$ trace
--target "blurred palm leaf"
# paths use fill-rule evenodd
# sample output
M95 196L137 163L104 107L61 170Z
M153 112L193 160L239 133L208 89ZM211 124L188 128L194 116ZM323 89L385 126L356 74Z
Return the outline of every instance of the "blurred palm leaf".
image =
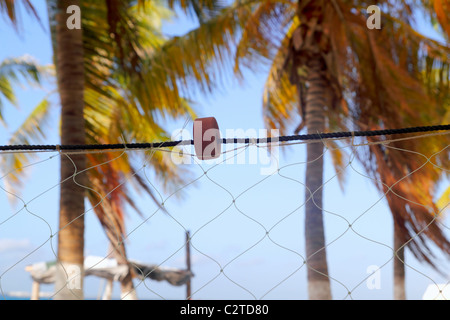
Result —
M14 85L18 85L25 81L32 85L40 85L43 79L51 74L51 67L38 65L36 61L28 56L23 56L18 58L12 58L4 60L0 65L0 120L3 124L7 125L3 116L3 107L2 96L11 104L18 107L18 101L14 91ZM30 144L33 141L42 141L45 137L45 125L49 115L49 104L48 97L44 97L42 101L35 107L22 124L12 135L8 143L12 145ZM26 166L34 157L33 153L12 153L4 155L1 159L2 168L6 168L3 173L7 175L5 182L11 190L20 190L23 185L23 170ZM10 197L10 200L14 201L16 197Z
M18 29L20 25L20 7L23 6L27 13L28 13L35 17L39 21L40 21L39 17L31 1L29 0L0 0L0 14L6 15L16 29Z
M436 202L436 205L439 210L440 213L443 213L448 212L448 211L450 207L450 187L446 188L448 189L445 189L441 196L440 196Z
M22 56L22 57L6 59L0 63L0 121L4 123L2 98L6 99L10 103L15 106L17 106L17 100L13 86L20 84L24 81L31 85L39 85L41 82L44 75L48 73L47 67L39 66L37 62L29 56Z
M8 145L30 145L34 143L41 143L45 140L46 134L46 130L49 126L49 122L51 115L51 104L46 96L32 111L22 123L17 130L13 132L8 142ZM16 153L6 153L2 155L1 162L2 168L5 168L7 175L4 180L8 190L14 190L15 195L24 187L24 176L27 167L32 161L32 160L37 158L35 153L29 152L18 152ZM8 197L13 202L18 199L14 197Z
M228 2L223 0L181 0L183 1L175 0L167 0L168 4L170 8L174 9L178 7L182 9L185 13L191 16L194 16L202 23L213 17L217 15L219 11L227 6ZM143 3L146 1L142 0L140 1Z

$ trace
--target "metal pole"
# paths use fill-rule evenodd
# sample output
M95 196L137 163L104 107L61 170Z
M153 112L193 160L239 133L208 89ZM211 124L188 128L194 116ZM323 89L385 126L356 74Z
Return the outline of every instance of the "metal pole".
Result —
M186 231L186 259L187 271L190 272L191 272L191 268L190 249L190 235L189 231ZM186 283L186 299L189 300L191 299L191 280L190 277Z

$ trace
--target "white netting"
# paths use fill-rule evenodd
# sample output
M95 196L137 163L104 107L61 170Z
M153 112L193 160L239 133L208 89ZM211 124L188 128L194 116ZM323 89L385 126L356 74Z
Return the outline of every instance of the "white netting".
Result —
M149 188L153 189L157 201L139 193L134 194L136 205L143 209L144 217L138 217L128 207L126 220L126 245L128 258L137 269L160 276L160 280L135 278L134 283L139 299L186 299L185 280L190 277L186 274L186 233L190 232L190 240L192 271L190 299L307 299L307 279L308 258L305 253L304 217L305 193L304 187L305 161L305 143L277 143L277 156L268 161L267 145L257 144L252 139L248 145L227 145L219 159L202 161L195 158L193 147L183 146L184 164L179 164L189 171L189 179L173 191L165 193L147 160L159 152L169 152L174 161L179 161L179 150L170 149L98 151L115 154L107 163L139 153L145 153L145 161L136 164L136 171L144 175ZM373 177L369 177L356 159L358 149L367 146L364 139L343 142L340 147L348 153L337 174L334 170L330 158L331 146L324 140L325 173L323 186L325 234L330 282L334 299L391 299L393 288L393 262L397 255L393 247L393 225L392 216L386 203L386 195L375 190ZM70 157L71 153L53 152L39 153L39 159L27 166L26 171L30 171L24 191L19 193L5 185L1 189L3 208L0 220L0 292L6 299L15 291L30 291L33 278L24 268L31 265L38 271L48 271L56 259L58 228L58 188L61 183L58 176L59 157ZM88 257L96 256L97 263L89 264L87 268L92 274L85 279L85 291L88 298L100 297L99 291L106 284L100 274L120 275L120 271L108 255L108 242L91 207L83 214L86 221L86 239L85 250ZM407 297L421 299L427 290L426 298L450 298L446 292L450 286L449 275L439 273L425 263L418 262L407 249L405 260ZM416 169L394 183L400 183L411 175L420 175L422 169L430 165L448 175L447 170L433 160L446 149L421 155L406 149L394 147L386 140L382 145L393 152L406 152L420 163ZM450 237L448 219L444 214L449 202L441 208L442 214L429 222L439 224L446 235ZM442 270L448 270L448 257L434 248ZM110 189L110 194L129 183L132 176ZM433 133L412 137L406 136L402 139L429 139ZM339 177L346 176L347 182L342 192ZM6 180L11 172L3 172L2 180ZM52 287L40 286L43 291L52 291ZM15 198L15 203L11 206L7 198ZM179 193L185 194L182 199L176 198ZM181 286L173 285L178 278ZM448 184L439 187L444 191ZM106 201L106 194L99 201Z

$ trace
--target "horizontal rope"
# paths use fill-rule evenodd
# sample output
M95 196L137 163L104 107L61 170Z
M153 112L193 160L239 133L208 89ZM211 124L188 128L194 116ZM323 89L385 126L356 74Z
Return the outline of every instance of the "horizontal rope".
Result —
M352 137L367 137L387 135L427 132L450 130L450 124L444 125L426 126L394 129L390 129L366 131L355 131L327 133L308 134L302 135L295 135L264 138L226 138L222 139L222 144L233 144L242 143L246 144L253 143L259 144L260 143L283 142L301 141L330 139ZM143 149L150 149L172 147L180 145L193 145L195 140L181 140L177 141L171 141L147 143L103 144L79 145L6 145L0 146L0 151L63 151L86 150Z

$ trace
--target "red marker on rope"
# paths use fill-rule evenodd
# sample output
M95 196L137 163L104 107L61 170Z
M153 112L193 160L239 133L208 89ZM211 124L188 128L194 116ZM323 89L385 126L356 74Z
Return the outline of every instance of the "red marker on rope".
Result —
M194 147L196 155L198 159L203 160L215 159L219 157L221 152L221 142L220 133L217 121L214 117L207 117L205 118L199 118L194 121L193 126Z

